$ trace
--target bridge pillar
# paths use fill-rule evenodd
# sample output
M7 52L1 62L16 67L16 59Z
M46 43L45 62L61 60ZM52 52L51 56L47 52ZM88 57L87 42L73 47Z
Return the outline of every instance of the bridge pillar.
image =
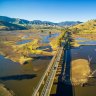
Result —
M55 75L54 79L57 80L57 77Z
M42 83L43 85L44 83L44 79Z
M39 96L39 92L37 92L36 96Z
M47 77L48 75L48 71L46 75Z

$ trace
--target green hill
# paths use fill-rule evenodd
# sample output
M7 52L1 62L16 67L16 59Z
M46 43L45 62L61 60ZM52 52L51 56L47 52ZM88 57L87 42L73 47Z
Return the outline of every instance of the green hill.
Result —
M12 18L5 16L0 16L0 21L2 21L14 24L29 24L30 22L30 21L22 19L16 18Z
M0 30L23 30L28 29L24 27L19 25L8 23L9 22L0 21Z

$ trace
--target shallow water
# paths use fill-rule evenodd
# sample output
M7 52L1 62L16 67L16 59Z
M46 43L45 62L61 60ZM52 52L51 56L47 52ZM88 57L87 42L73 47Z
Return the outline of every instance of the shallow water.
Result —
M82 42L80 47L72 48L71 51L71 60L84 59L88 60L90 65L89 65L91 69L92 73L95 69L96 71L96 45L95 47L96 41L94 40L88 40L90 41ZM75 86L74 88L74 85L72 89L73 95L71 96L96 96L96 78L90 78L89 77L88 84L87 85L83 87L79 86ZM96 77L96 73L92 76L95 76ZM83 43L83 47L82 45Z
M41 43L49 43L50 42L50 38L56 37L59 36L59 33L54 33L56 34L46 35L48 36L41 35Z
M79 37L81 38L76 38L76 40L87 40L89 39L83 38Z
M5 58L4 56L0 55L0 83L2 83L8 88L12 90L16 95L17 96L32 96L32 93L34 89L38 83L43 74L47 67L47 66L49 63L52 57L42 57L33 61L33 62L28 63L30 64L23 65L23 66L18 63L16 63L10 60Z
M77 40L79 44L82 45L96 45L96 40L92 40L84 38L76 38L76 42ZM82 41L82 42L81 43L81 41Z
M96 45L96 40L91 40L89 41L79 42L79 44L84 45Z
M18 45L27 43L33 41L31 40L21 40L23 41L18 41L16 44Z
M50 42L50 38L56 37L60 34L58 33L53 34L49 35L50 34L46 35L40 35L41 39L41 41L39 42L44 43L49 43ZM23 41L19 41L15 44L19 45L22 44L25 44L32 41L33 40L21 40ZM26 38L30 35L25 35L24 38ZM32 35L32 34L31 33L31 35Z

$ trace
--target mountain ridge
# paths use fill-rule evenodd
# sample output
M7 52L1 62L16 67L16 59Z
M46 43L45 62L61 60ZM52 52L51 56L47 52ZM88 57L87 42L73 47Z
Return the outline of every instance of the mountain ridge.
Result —
M17 18L12 18L5 16L0 16L0 21L2 21L14 24L23 25L45 25L58 26L71 26L82 23L84 22L76 21L67 21L56 23L49 21L33 20L31 21L23 19Z
M10 30L26 30L27 28L26 27L15 24L10 23L2 21L0 21L0 31L5 30L9 31Z

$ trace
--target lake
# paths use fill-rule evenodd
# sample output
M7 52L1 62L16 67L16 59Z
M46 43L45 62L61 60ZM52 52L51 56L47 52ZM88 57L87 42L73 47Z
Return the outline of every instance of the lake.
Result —
M85 59L89 61L90 63L90 65L89 65L91 69L92 73L95 69L96 70L96 48L95 44L96 46L96 41L94 40L88 40L90 41L80 42L78 43L82 45L80 47L72 48L71 51L71 60L81 59ZM74 96L74 95L77 96L96 96L96 78L89 78L88 83L85 87L77 86L73 86L72 88L73 94L72 96ZM96 77L96 71L95 73L93 76ZM78 38L78 40L82 40L82 38ZM83 38L83 40L87 40L85 39Z
M16 63L12 61L11 60L4 57L5 56L0 55L0 83L4 84L7 88L11 89L16 95L17 96L31 96L33 91L38 83L43 74L47 67L52 57L44 56L46 57L40 57L39 59L33 60L35 61L28 63L30 64L23 65L23 66L18 63Z

